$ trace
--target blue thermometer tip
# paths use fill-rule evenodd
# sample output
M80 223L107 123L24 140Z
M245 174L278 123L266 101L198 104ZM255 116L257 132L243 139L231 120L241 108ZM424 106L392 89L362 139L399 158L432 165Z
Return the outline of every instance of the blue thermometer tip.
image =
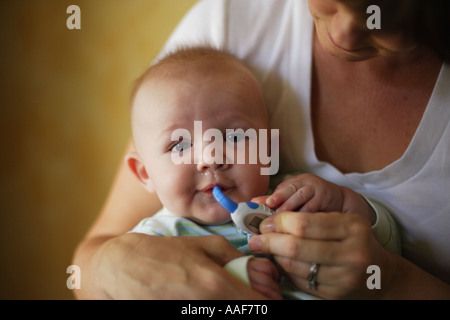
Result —
M218 185L213 188L213 195L217 202L228 211L232 213L237 209L238 205L222 193L221 189Z

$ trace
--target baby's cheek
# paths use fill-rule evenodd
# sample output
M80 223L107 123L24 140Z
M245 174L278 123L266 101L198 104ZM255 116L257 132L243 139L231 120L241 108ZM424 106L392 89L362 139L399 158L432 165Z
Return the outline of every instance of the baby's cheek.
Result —
M195 179L184 170L180 170L182 168L175 168L179 170L175 170L167 174L166 174L159 179L159 184L157 189L158 195L162 202L167 206L167 203L172 203L172 205L176 203L180 206L186 205L190 203L195 193L196 188L195 183ZM183 166L183 164L179 164L178 166Z

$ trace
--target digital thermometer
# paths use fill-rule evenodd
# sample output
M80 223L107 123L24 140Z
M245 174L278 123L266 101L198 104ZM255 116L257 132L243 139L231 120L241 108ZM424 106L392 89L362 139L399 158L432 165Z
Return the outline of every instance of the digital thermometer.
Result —
M266 218L274 214L274 211L268 207L264 205L251 202L244 202L236 203L223 194L220 187L217 186L213 188L213 195L217 202L228 211L231 213L231 217L234 223L241 229L246 232L250 234L260 234L259 227L260 223Z

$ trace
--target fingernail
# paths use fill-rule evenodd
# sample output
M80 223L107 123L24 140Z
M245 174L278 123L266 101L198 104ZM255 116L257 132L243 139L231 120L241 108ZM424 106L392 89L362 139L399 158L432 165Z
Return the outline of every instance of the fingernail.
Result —
M270 197L266 199L266 203L269 207L275 204L275 200L271 195Z
M260 231L263 233L267 233L274 232L275 230L274 218L273 217L269 217L265 219L261 222L260 229Z
M260 237L256 235L253 235L250 239L248 244L249 248L252 252L260 252L262 248L262 245Z

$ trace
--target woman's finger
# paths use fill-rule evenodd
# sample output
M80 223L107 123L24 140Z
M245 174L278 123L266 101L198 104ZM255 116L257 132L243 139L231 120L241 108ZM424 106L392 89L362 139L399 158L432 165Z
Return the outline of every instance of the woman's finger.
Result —
M305 279L308 277L310 266L311 268L311 263L296 260L296 259L289 258L282 256L275 255L273 257L277 263L282 269L286 274L294 275Z
M256 254L271 254L309 263L335 264L340 261L339 254L341 247L340 243L335 241L324 241L304 239L300 239L289 234L273 233L268 234L256 235L251 237L249 241L249 249Z
M260 226L260 230L263 234L275 232L280 233L287 233L302 239L329 240L342 240L348 237L349 233L358 232L360 228L362 232L366 232L370 227L367 221L357 214L327 213L319 213L289 212L281 212L265 219Z
M312 263L305 262L281 256L273 256L279 267L281 267L285 275L296 282L300 280L307 280L310 274L311 270ZM319 271L317 275L316 281L321 284L334 285L339 282L339 280L342 276L342 267L338 266L333 266L324 264L320 264Z

